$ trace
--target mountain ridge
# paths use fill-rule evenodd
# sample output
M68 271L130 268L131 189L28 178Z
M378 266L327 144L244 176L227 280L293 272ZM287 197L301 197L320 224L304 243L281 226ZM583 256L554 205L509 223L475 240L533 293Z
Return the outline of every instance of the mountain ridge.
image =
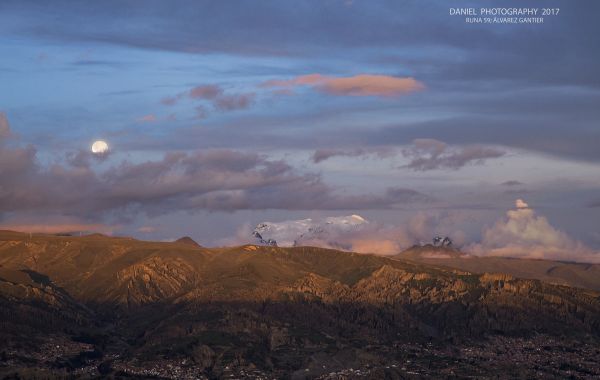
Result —
M427 264L467 271L474 273L497 272L510 274L516 277L528 279L536 279L552 283L596 290L600 292L600 264L525 258L517 258L494 256L476 256L467 254L454 247L435 247L431 245L421 245L412 247L392 257L397 259L406 260Z
M40 344L59 339L66 348L83 334L107 362L88 360L94 371L125 371L129 373L150 374L141 369L162 363L164 377L180 378L185 368L216 378L222 377L234 367L241 378L251 369L276 377L314 378L326 375L331 367L341 369L398 360L388 348L405 344L487 342L489 336L512 336L527 340L540 336L550 339L600 339L600 292L517 278L511 275L488 273L481 274L408 260L311 247L282 247L251 245L208 249L179 243L147 242L128 238L59 236L0 233L0 268L25 286L36 286L32 276L67 292L64 303L49 303L40 298L32 312L33 320L25 320L26 329ZM13 352L20 352L13 360L27 366L17 358L27 354L22 348L24 338L11 333L15 328L0 332ZM0 300L16 311L30 303L27 299L9 298L10 286L3 286L0 279ZM52 336L40 322L50 314L56 321ZM1 315L11 326L18 326L10 313ZM347 356L337 367L333 364L341 355ZM421 351L429 360L435 359Z

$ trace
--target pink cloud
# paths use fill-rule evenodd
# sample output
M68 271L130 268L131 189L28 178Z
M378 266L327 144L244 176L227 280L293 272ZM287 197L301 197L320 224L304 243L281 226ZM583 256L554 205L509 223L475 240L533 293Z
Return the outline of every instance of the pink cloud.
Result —
M2 139L7 138L11 136L10 126L7 118L5 113L1 112L0 113L0 139Z
M219 86L215 85L201 85L193 88L189 90L189 97L193 99L214 99L221 95L223 91Z
M158 119L157 118L156 116L152 114L147 114L149 115L145 115L137 119L138 122L141 123L149 123L154 122Z
M300 86L312 86L318 91L334 95L349 96L377 96L392 97L410 93L421 90L425 88L424 84L411 77L398 77L383 75L364 74L348 77L336 77L326 76L319 74L309 74L286 80L273 80L265 82L262 86L271 88L288 89Z
M57 233L82 232L92 232L110 235L117 229L113 226L102 224L71 223L45 224L15 224L9 223L7 224L0 224L0 230L8 230L21 232L42 233L54 234Z

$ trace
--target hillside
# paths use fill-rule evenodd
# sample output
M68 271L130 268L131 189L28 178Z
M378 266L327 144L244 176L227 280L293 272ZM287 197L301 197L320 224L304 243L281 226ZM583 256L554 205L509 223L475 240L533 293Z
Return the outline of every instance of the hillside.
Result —
M600 291L600 265L535 259L521 259L502 257L479 257L466 255L458 249L447 247L436 247L429 245L412 247L393 257L402 260L408 260L425 264L448 267L475 273L484 273L489 272L506 273L516 277L527 279L536 279L551 283L591 289Z
M66 348L78 341L90 345L99 356L91 359L84 348L78 355L62 352L61 366L17 344L24 338L9 334L17 329L0 330L14 349L2 355L14 367L51 369L55 371L70 371L68 363L76 363L90 373L156 375L168 378L229 377L313 378L360 368L376 377L406 375L406 371L433 375L452 364L463 376L479 370L488 375L516 370L498 360L481 368L463 357L463 351L447 351L448 344L488 353L487 345L498 339L507 339L521 348L544 341L549 353L560 355L560 347L573 346L583 371L600 374L592 359L600 332L600 293L501 274L472 274L416 262L309 247L283 248L251 245L213 250L184 243L160 243L95 235L83 237L20 234L0 231L0 263L3 273L0 295L9 308L18 309L30 301L26 296L15 297L13 287L43 289L55 296L39 296L35 306L85 331L62 325L57 329ZM549 355L538 355L514 375L533 375L541 365L548 376L557 376L566 370L557 364L543 364ZM35 339L44 342L58 338L32 323ZM14 318L10 313L2 315L4 326ZM35 279L43 279L41 286Z

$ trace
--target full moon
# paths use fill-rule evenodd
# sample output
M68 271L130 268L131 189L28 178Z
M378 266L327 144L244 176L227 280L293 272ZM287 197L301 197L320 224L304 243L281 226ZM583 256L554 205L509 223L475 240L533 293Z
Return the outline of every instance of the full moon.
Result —
M98 140L93 143L91 147L91 151L95 154L101 154L107 152L109 148L107 143L106 142L102 140Z

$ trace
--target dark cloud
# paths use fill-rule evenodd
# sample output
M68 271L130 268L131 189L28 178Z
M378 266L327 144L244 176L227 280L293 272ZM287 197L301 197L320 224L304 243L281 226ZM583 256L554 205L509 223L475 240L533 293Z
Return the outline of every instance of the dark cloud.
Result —
M279 209L292 210L333 209L367 209L390 208L403 203L427 200L427 196L410 189L392 188L381 194L354 195L340 194L324 183L317 174L301 174L284 161L270 159L260 154L226 150L209 150L186 153L182 152L167 152L162 159L137 163L124 161L97 174L91 164L96 157L84 150L68 154L64 164L39 165L34 147L8 147L0 144L0 176L3 180L0 190L0 207L2 213L19 212L53 213L80 218L84 220L97 220L119 214L118 220L140 213L157 215L178 211L194 211L198 210L229 211L244 209Z
M400 149L388 146L376 146L364 148L344 149L319 149L315 151L312 157L313 162L318 163L337 156L346 157L362 157L375 156L381 158L391 157L401 154L411 160L407 165L401 167L420 171L424 171L438 169L451 169L456 170L470 164L483 164L487 159L498 158L506 154L504 151L497 148L476 145L466 146L451 146L441 141L433 139L415 139L410 146Z
M330 158L338 156L347 157L357 157L373 155L381 158L390 157L398 153L395 148L389 147L384 146L382 147L361 148L347 149L319 149L314 152L312 159L314 163L318 163L326 160Z
M594 162L600 161L600 150L598 150L596 141L600 140L600 129L593 127L592 119L579 120L575 119L563 120L574 114L566 113L560 118L549 117L542 114L534 118L516 114L512 115L507 114L485 117L476 116L460 117L434 120L425 122L384 127L375 133L358 132L357 134L373 145L394 143L399 144L405 144L414 139L423 138L439 139L451 144L488 144L501 145L535 151L563 158ZM569 124L574 128L564 128Z
M568 3L559 0L545 2L544 7L561 7L560 16L546 19L543 25L474 25L465 23L461 18L448 16L448 4L440 1L403 2L393 1L355 2L349 5L342 1L295 1L293 7L281 1L238 1L234 3L184 0L177 1L176 6L159 0L145 1L142 8L137 1L108 1L80 4L65 0L52 2L32 1L3 1L0 7L4 32L60 41L110 44L129 47L190 53L223 53L251 55L280 55L313 56L348 49L379 48L387 54L400 46L409 50L415 47L430 49L435 57L433 66L429 55L419 58L409 54L396 53L390 60L390 65L401 65L411 70L421 68L433 78L460 81L514 81L552 85L574 85L599 87L600 79L596 67L600 54L592 37L600 32L595 16L600 12L600 3L591 0ZM497 1L478 1L476 7L497 6ZM522 6L522 2L515 0L502 2L503 7ZM452 7L475 6L470 0L453 3Z
M107 1L85 5L64 1L54 1L52 5L42 2L5 2L2 7L5 14L9 13L25 22L12 32L65 41L107 43L122 46L193 53L221 52L243 54L303 55L325 48L323 36L328 36L328 45L337 45L363 47L395 44L417 38L417 43L429 39L431 32L425 33L427 28L414 22L392 2L381 2L372 6L358 3L350 7L339 1L318 2L310 1L297 1L293 7L278 1L267 1L258 3L251 1L240 1L235 4L179 0L176 6L159 1L146 1L142 8L137 1ZM440 19L442 15L422 13L422 17ZM371 19L379 19L379 28L372 28ZM419 9L417 5L403 4L413 10ZM5 23L11 27L15 23Z
M215 99L213 104L215 108L221 111L230 111L247 108L253 103L255 96L252 92L247 94L243 94L229 95L220 96Z
M501 185L506 186L516 186L523 185L523 183L519 181L515 180L507 180L509 181L502 182Z
M162 105L171 106L177 104L181 99L188 98L197 101L203 101L211 106L216 110L223 112L232 111L248 108L254 101L255 97L255 93L232 93L226 94L221 86L212 84L195 86L188 91L161 99ZM207 116L207 111L205 106L197 104L196 109L198 118L203 118Z
M468 164L482 164L486 159L497 158L503 156L505 152L496 148L480 146L469 146L454 148L441 141L433 139L415 139L411 147L406 148L401 151L403 155L411 159L410 163L402 167L404 167L418 171L423 171L447 168L456 170Z

